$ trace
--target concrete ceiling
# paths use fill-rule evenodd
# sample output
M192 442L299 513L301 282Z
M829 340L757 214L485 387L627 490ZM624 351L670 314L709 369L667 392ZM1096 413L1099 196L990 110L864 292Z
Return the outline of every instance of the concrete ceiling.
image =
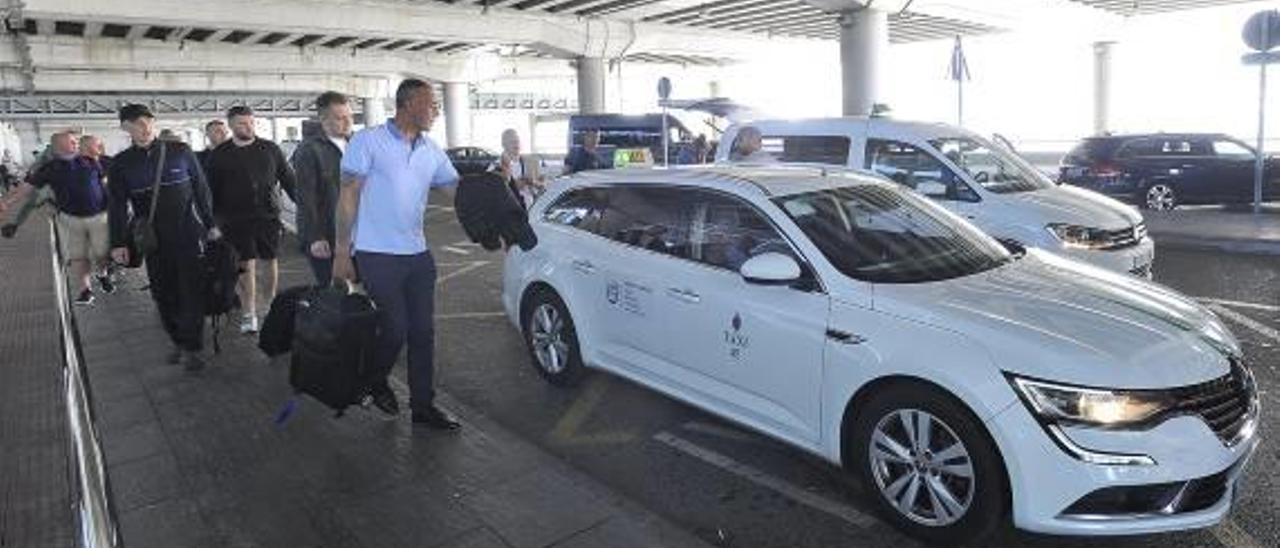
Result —
M1257 0L1069 0L1074 2L1123 16L1133 16L1148 15L1244 3L1257 2Z

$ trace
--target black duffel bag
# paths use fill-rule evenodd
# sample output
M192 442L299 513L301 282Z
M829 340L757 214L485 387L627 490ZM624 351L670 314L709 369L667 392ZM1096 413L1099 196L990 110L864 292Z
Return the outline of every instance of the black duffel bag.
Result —
M377 311L371 299L363 294L353 292L347 284L341 282L333 286L313 289L298 299L295 313L290 374L290 383L296 392L306 394L332 408L340 415L350 405L358 404L368 393L372 381L371 374L377 329Z

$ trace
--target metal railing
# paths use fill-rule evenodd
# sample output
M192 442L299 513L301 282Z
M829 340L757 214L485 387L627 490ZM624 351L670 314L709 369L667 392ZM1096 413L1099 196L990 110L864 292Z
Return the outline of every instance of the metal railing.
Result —
M51 256L59 324L66 407L70 445L68 464L74 486L73 493L78 527L77 546L81 548L118 548L124 545L118 528L113 501L92 406L93 399L83 358L83 352L76 320L71 310L66 281L64 262L60 250L60 238L55 221L50 218Z

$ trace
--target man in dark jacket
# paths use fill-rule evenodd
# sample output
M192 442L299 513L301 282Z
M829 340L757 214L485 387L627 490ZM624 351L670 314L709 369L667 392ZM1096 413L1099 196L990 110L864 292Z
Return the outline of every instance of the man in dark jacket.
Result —
M244 105L230 108L227 118L233 137L217 147L210 155L207 167L213 199L213 210L219 224L241 259L242 274L240 284L241 309L243 314L240 331L245 334L258 332L256 273L257 260L263 260L267 268L267 287L265 301L269 303L275 296L278 283L278 268L277 257L282 229L280 218L279 188L295 201L295 176L282 151L274 142L256 137L254 112Z
M297 178L297 230L302 253L307 257L318 285L326 285L330 282L332 267L332 252L335 236L335 224L334 217L341 180L340 163L353 127L353 113L347 97L339 93L330 91L318 96L316 104L323 132L311 137L301 143L294 153L291 162Z
M204 128L204 132L206 139L206 148L198 152L197 156L203 169L208 170L208 163L213 150L225 142L230 139L230 132L227 127L226 123L222 120L215 119L208 122Z
M14 192L0 200L0 214L13 204L26 201L29 195L41 189L51 189L57 211L56 221L59 231L62 258L71 266L73 279L77 287L76 305L91 305L94 300L90 274L93 267L98 267L103 290L109 293L115 289L106 274L109 246L108 238L107 195L101 166L95 159L78 154L78 144L74 135L64 132L53 135L54 158L42 166L29 182L24 183Z
M158 170L160 177L152 226L158 238L158 250L145 258L151 293L157 305L164 327L175 347L169 358L170 363L184 363L189 370L203 369L204 363L199 354L203 347L203 274L200 261L206 239L216 240L222 236L214 225L209 190L195 155L186 144L160 141L157 136L153 115L146 105L130 104L120 109L119 116L122 129L129 133L133 145L113 158L108 177L108 216L113 259L120 264L129 264L130 252L127 246L130 221L129 208L136 217L145 218L151 214L152 194Z
M607 166L605 160L598 151L600 136L598 130L588 130L583 135L582 146L573 148L566 157L564 174L567 175L584 171L601 169Z

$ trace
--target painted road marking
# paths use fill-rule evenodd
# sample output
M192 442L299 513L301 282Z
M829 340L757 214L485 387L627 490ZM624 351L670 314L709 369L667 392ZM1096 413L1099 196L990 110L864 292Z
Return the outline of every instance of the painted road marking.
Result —
M585 445L626 443L634 440L636 436L623 432L613 432L593 434L580 434L578 430L603 400L609 386L603 376L592 376L570 407L560 419L548 436L557 443L572 445Z
M738 442L749 443L759 443L761 440L749 434L736 429L709 423L695 421L691 421L680 425L683 430L714 436Z
M1262 548L1264 545L1230 519L1227 519L1219 525L1210 529L1214 537L1226 548Z
M490 263L486 261L476 261L478 262L473 262L448 274L441 276L437 279L437 286L441 285L446 281L464 274L486 265Z
M659 432L654 439L681 452L776 492L796 502L844 520L863 529L871 528L878 521L849 505L806 490L745 464L740 463L728 457L667 432Z
M1209 298L1197 298L1198 301L1208 304L1214 304L1230 306L1238 308L1244 308L1272 312L1280 312L1280 306L1262 304L1258 303L1247 302L1228 300Z
M450 245L448 246L444 246L443 249L452 253L463 255L470 255L471 251Z
M1280 330L1273 328L1240 313L1218 304L1212 304L1208 307L1218 314L1240 325L1250 329L1267 338L1271 339L1273 342L1280 343Z

